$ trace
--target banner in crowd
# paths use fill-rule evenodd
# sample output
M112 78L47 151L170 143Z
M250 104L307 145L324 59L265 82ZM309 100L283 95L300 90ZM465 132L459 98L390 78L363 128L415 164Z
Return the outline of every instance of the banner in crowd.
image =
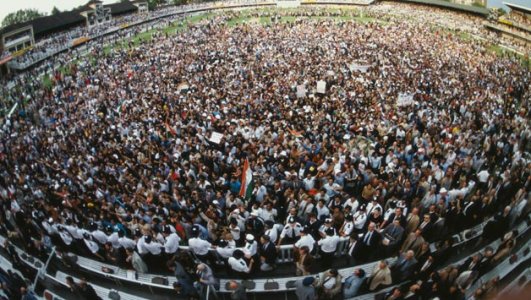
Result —
M89 39L88 37L80 37L72 41L72 46L74 47L81 44L85 43L90 40Z
M288 8L299 7L301 2L300 0L278 0L276 1L277 7L285 8Z
M297 98L304 98L306 95L306 89L305 85L298 85L297 88Z
M414 101L413 99L414 95L415 94L409 93L400 93L397 98L397 106L402 107L413 105Z
M317 82L317 93L324 94L326 91L326 82L322 80Z
M212 132L211 136L209 140L212 142L216 144L220 144L222 139L224 135L222 133L216 132Z
M358 72L366 73L371 66L372 65L364 65L356 63L352 63L349 67L350 71L355 72L357 71Z

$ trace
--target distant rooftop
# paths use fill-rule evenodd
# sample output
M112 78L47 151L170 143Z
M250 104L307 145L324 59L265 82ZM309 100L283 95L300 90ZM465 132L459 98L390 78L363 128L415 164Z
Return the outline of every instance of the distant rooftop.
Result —
M509 7L513 10L514 10L526 13L527 14L531 14L531 8L520 5L515 4L507 2L503 2L503 4Z

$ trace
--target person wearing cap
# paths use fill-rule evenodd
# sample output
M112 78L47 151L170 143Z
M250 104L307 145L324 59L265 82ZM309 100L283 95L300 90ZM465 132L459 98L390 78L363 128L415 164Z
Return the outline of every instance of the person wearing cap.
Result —
M265 220L265 230L264 235L265 235L269 236L270 240L273 244L276 244L278 237L279 230L278 228L280 225L275 224L275 222L271 220L267 220L266 222Z
M125 249L133 249L138 245L133 240L125 236L124 232L120 231L118 233L119 238L118 239L118 243Z
M165 242L164 245L164 249L166 254L172 257L178 251L179 247L180 240L181 240L177 233L171 231L170 225L165 225L164 228L163 234Z
M90 233L86 232L83 235L83 241L86 248L89 252L90 253L95 256L99 259L103 261L104 259L100 252L100 246L94 240Z
M320 247L320 251L322 260L322 264L323 268L330 268L332 264L339 241L339 236L335 235L335 231L332 227L325 230L326 236L322 239L317 242Z
M320 227L319 232L321 238L325 238L327 235L326 231L329 229L330 229L333 231L334 235L338 235L337 234L335 227L333 225L333 219L329 218L327 218L326 220L325 218L323 225Z
M354 229L355 232L360 233L362 232L367 221L368 216L367 215L366 211L366 207L365 205L361 205L358 211L354 213L353 217Z
M311 276L309 276L295 282L296 289L295 293L298 299L299 300L318 300L314 284L315 280L315 278Z
M343 237L348 236L353 232L354 228L353 218L352 214L348 214L345 216L345 220L341 227L339 231L339 235Z
M235 247L230 246L228 242L226 240L222 239L218 242L218 247L216 247L216 251L224 260L228 260L233 254L234 250L235 252Z
M280 235L280 238L277 244L277 245L281 245L282 243L287 244L292 244L297 241L300 237L300 233L302 229L302 227L300 223L296 222L296 221L295 217L290 217L288 220L288 224L284 226L284 227Z
M251 271L253 267L254 263L254 259L251 259L249 265L247 263L244 258L245 254L242 250L236 249L233 253L232 257L228 258L228 263L233 273L243 279L248 278L249 278L249 274Z
M258 262L258 243L255 239L255 237L251 234L247 234L246 237L246 242L242 250L243 250L247 259L254 258L256 262L257 260Z
M310 230L306 227L302 229L300 235L300 239L294 244L294 248L299 249L305 246L308 247L310 253L313 253L314 248L315 244L315 240L311 234L309 234Z
M95 241L102 245L102 246L106 244L108 240L108 236L100 229L96 223L92 222L89 225L89 231L91 231L91 234Z
M189 248L192 253L196 255L198 259L204 262L208 262L209 256L209 251L212 247L211 243L207 241L202 239L199 237L200 233L199 228L198 228L194 225L192 228L192 237L188 241Z

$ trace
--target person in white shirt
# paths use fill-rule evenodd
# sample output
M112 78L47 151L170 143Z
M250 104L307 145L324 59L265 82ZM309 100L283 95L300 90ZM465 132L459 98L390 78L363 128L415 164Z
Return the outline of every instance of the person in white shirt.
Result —
M288 224L284 227L281 233L280 238L278 242L278 246L284 242L285 243L293 243L299 238L302 227L300 223L296 222L295 218L291 216L288 220Z
M171 226L167 225L164 228L163 235L165 239L164 247L165 251L166 254L169 255L173 256L177 251L179 247L180 240L181 240L178 234L174 232L172 232L170 227Z
M304 246L308 247L310 254L313 250L315 245L315 240L311 234L309 234L309 229L305 228L301 231L300 235L301 237L294 245L294 247L298 249L302 248Z
M118 243L125 249L135 249L136 245L136 243L131 239L125 236L124 232L123 231L119 231L118 234L119 238L118 239Z
M272 220L268 220L264 222L265 228L265 230L264 235L265 235L269 236L270 240L272 243L276 243L276 242L278 238L278 233L279 231L277 225Z
M242 249L247 259L248 258L249 259L257 256L258 247L258 243L257 242L252 234L247 234L246 237L246 243L243 249Z
M232 218L230 219L229 230L233 238L237 245L241 246L241 230L239 226L238 225L238 221L234 218Z
M112 227L111 226L107 226L105 230L106 230L108 237L107 241L111 243L113 247L113 248L117 249L122 247L118 241L119 238L118 233L119 232L114 232Z
M324 199L320 199L318 203L315 209L316 209L317 219L321 220L330 216L330 212L329 208L325 205L325 201Z
M343 204L343 208L350 206L352 212L356 212L358 209L359 205L360 205L358 200L354 197L349 197Z
M70 246L72 244L73 240L72 236L68 232L64 227L63 225L59 224L58 223L57 228L58 232L61 239L66 246Z
M91 232L91 234L95 241L99 243L100 245L104 245L106 244L108 240L108 236L101 230L98 227L95 223L92 223L88 225Z
M345 216L345 220L340 230L339 231L340 236L350 236L354 229L353 216L350 214L349 214Z
M228 242L225 240L220 240L218 244L218 247L216 247L216 251L225 261L232 257L234 252L236 249L235 248L230 246Z
M328 228L326 231L326 237L318 241L318 245L320 246L322 262L322 267L326 269L330 268L332 264L338 244L340 239L335 233L334 228Z
M253 259L250 260L250 264L248 265L246 261L244 259L244 254L242 250L236 249L233 254L233 256L228 259L228 263L232 271L241 278L243 279L248 278L251 271L254 263Z
M202 239L199 237L200 233L200 229L193 225L192 229L192 233L193 237L189 239L188 243L190 251L196 255L201 261L206 262L208 261L208 255L209 251L212 247L211 243Z
M144 239L144 247L151 255L155 255L156 256L161 254L163 246L159 243L153 240L152 236L145 236Z
M93 239L91 235L88 233L84 233L83 236L83 241L86 247L90 252L91 253L97 257L102 260L104 260L104 257L99 254L100 247L99 246Z
M269 220L274 221L278 214L277 211L273 206L271 202L265 202L263 207L258 210L258 216L264 220L264 221L268 221Z

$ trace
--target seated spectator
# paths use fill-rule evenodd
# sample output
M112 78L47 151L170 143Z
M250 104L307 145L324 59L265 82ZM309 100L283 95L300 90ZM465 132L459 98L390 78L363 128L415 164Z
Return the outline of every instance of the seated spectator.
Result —
M371 275L368 280L369 288L370 292L380 288L390 285L393 281L391 276L391 272L386 261L382 260L376 265Z
M316 293L314 284L315 278L311 276L309 276L301 280L297 280L295 284L296 285L296 289L295 293L298 299L299 300L317 300L318 298Z
M391 267L391 271L394 282L400 282L405 280L410 279L416 269L417 265L417 261L414 256L415 254L411 249L406 252L401 254L397 260L395 261Z
M362 269L359 268L355 269L352 275L348 276L345 280L343 287L343 296L346 298L351 298L356 296L361 286L364 282L366 278L365 275L365 271Z
M336 269L330 269L324 273L320 280L318 284L318 289L319 299L335 299L341 293L342 277Z

